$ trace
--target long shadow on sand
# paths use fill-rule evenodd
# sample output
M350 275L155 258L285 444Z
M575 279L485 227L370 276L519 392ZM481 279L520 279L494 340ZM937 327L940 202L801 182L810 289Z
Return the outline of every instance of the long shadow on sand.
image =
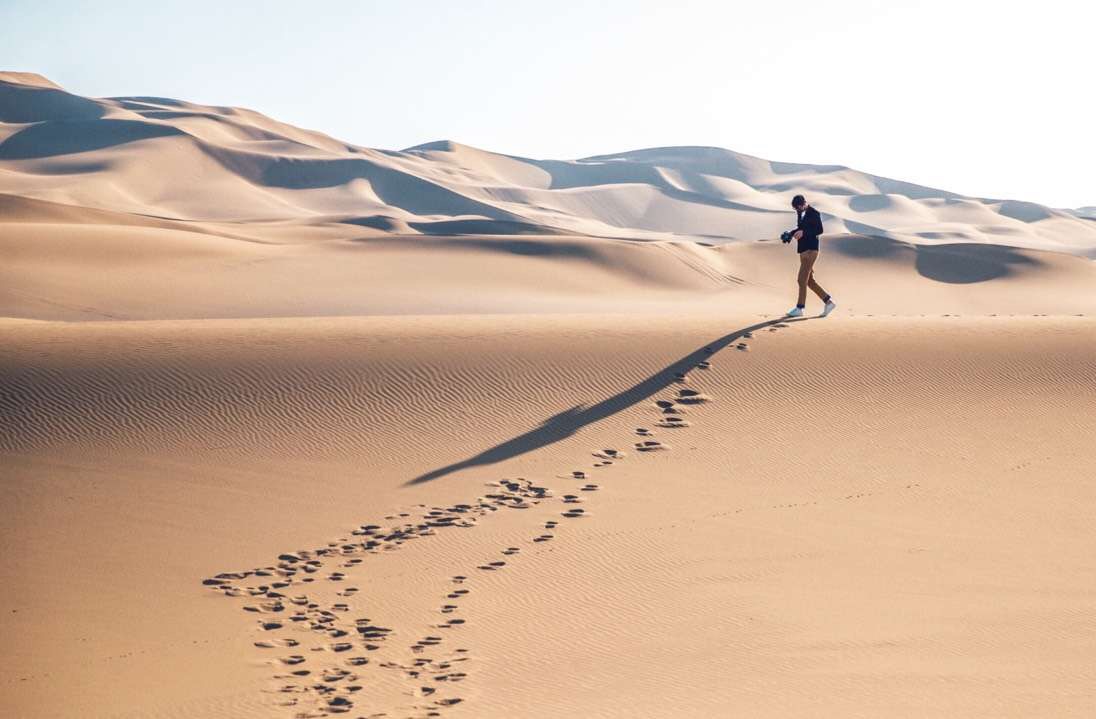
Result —
M792 319L781 317L738 329L715 340L679 359L629 388L591 406L578 405L549 418L534 429L485 450L464 460L435 469L408 481L408 485L424 483L469 468L497 463L557 442L574 434L583 427L613 415L650 397L674 383L676 374L688 372L717 352L749 333L780 323L799 322L814 318L807 317Z

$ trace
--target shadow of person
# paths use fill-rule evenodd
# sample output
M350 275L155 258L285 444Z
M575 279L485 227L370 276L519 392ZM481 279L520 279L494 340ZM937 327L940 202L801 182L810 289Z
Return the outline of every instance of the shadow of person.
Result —
M806 321L814 317L791 318L781 317L738 329L715 340L679 359L632 386L591 406L577 405L548 418L535 428L487 449L471 457L430 471L408 481L406 485L425 483L468 468L494 464L549 445L571 436L584 427L613 415L651 397L676 381L675 375L687 373L714 354L749 333L778 324Z

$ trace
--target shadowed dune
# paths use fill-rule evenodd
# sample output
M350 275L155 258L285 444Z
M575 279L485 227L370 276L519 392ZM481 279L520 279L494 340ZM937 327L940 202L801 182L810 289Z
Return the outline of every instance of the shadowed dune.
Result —
M172 127L129 120L103 118L92 121L69 120L44 122L32 125L7 138L0 146L0 160L21 160L83 153L147 139L171 136L181 136L186 134Z
M67 93L59 88L30 85L11 80L9 73L0 73L0 122L15 123L30 123L67 120L73 121L101 119L105 113L104 107L96 101Z
M984 282L1008 276L1027 267L1040 267L1040 260L1013 248L1002 246L957 243L948 245L917 247L916 269L924 276L937 281L962 284Z
M540 235L565 234L562 230L542 225L504 220L492 220L469 219L465 220L441 220L434 222L408 222L409 227L428 235Z
M857 258L903 260L908 262L912 258L914 266L920 275L938 282L957 284L970 284L990 281L1028 270L1040 269L1045 265L1036 254L1005 246L973 243L953 243L933 245L917 245L878 236L844 236L829 240L826 246L841 254Z

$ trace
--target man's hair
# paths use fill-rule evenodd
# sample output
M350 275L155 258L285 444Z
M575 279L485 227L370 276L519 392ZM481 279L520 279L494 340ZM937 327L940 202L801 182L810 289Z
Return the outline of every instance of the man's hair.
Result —
M796 195L792 200L791 204L793 208L798 208L799 206L806 205L806 201L803 195Z

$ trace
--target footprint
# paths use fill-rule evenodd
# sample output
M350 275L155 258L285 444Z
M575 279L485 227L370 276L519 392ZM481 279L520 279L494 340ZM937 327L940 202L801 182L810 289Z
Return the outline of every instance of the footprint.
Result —
M362 639L373 641L382 641L386 639L388 635L392 630L388 628L376 626L369 623L368 619L358 620L356 628Z
M574 518L581 517L585 516L585 511L580 508L573 508L575 509L568 510L562 513L562 516L569 518Z
M690 423L676 416L668 416L656 423L659 427L668 428L681 428L690 426Z
M244 611L252 612L275 613L284 611L284 605L278 601L274 601L261 604L257 606L253 605L248 605L243 607Z
M597 491L600 487L596 484L585 484L581 489L581 491Z
M344 713L349 711L353 707L353 703L347 698L340 696L331 697L327 702L328 706L328 711L334 713Z
M708 361L699 361L696 366L700 369L707 370L711 368L711 363Z
M635 430L635 433L640 436L651 436L652 434L649 429L641 427Z
M350 672L346 670L337 668L330 668L325 670L321 676L324 682L332 683L340 681L351 676Z
M650 440L634 444L637 451L644 452L648 452L668 449L668 446L654 440Z
M696 404L709 401L709 398L698 391L690 389L680 389L678 395L677 402L684 404Z
M269 641L255 642L255 646L266 648L270 648L278 646L290 648L298 646L300 643L298 640L291 638L282 639Z
M512 555L520 552L520 548L514 547L509 547L501 552L505 555Z

